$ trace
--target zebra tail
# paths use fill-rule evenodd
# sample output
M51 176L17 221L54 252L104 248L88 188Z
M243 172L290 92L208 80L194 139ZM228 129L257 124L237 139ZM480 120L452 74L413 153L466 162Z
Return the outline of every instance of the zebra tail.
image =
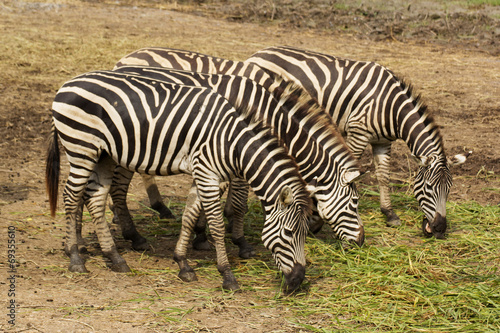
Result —
M51 132L49 136L46 164L46 188L49 199L49 201L51 216L54 218L57 206L58 193L60 170L60 154L56 128L55 127L54 122L52 122Z

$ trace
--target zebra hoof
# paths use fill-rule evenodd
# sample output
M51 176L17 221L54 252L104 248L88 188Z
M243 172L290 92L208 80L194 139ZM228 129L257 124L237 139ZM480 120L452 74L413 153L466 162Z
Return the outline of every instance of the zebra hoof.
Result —
M401 222L399 217L395 214L391 215L393 216L388 216L387 223L386 221L386 226L391 227L397 227L401 226Z
M236 292L241 290L239 286L239 285L236 280L230 280L228 281L224 280L222 287L225 290Z
M110 267L111 270L115 272L124 273L132 272L128 265L124 262L121 263L113 264Z
M84 264L70 264L68 269L70 272L81 273L89 273L89 272L86 268Z
M153 209L159 213L160 217L160 219L175 219L175 215L162 203L156 203L152 205L152 209Z
M239 257L243 259L249 259L255 256L256 254L256 252L252 246L249 246L245 248L240 248L239 253Z
M88 254L89 252L86 246L82 245L80 246L78 246L79 253L82 254Z
M205 234L201 234L203 235L196 235L195 239L193 241L193 249L201 251L207 251L212 249L213 248L211 244L209 242Z
M228 270L223 271L222 275L223 277L223 282L222 287L224 290L233 291L239 291L240 289L239 285L234 275L230 269L226 269Z
M141 252L148 250L150 248L148 243L146 239L144 238L132 242L132 246L133 250Z
M256 251L254 250L253 246L248 243L244 237L243 235L242 237L241 237L237 239L233 239L233 244L237 245L239 248L239 257L243 259L248 259L253 257L256 255Z
M182 269L179 273L178 276L182 281L186 282L190 282L197 281L197 277L195 272L191 269L192 270L186 270L182 271Z

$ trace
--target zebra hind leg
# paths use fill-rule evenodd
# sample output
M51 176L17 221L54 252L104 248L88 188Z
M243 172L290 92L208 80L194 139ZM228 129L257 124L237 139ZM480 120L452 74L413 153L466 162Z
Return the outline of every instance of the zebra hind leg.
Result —
M85 261L80 255L79 246L82 242L81 231L81 217L83 201L83 194L88 178L78 172L73 172L74 170L70 169L69 176L64 189L63 194L67 226L67 234L65 242L65 253L70 259L68 270L72 272L83 273L89 273L85 266Z
M153 209L159 213L161 219L175 219L175 215L169 210L163 202L157 185L155 181L155 177L153 176L143 174L142 176L143 182L147 192L151 207Z
M149 249L149 245L147 239L142 236L137 230L133 221L126 202L128 189L134 173L119 166L117 166L114 171L113 175L113 179L110 190L110 194L112 199L113 205L112 209L114 214L113 222L117 222L120 226L124 239L132 241L132 248L137 251L144 251Z
M113 172L116 166L113 160L108 156L102 156L95 168L90 178L87 186L90 188L92 194L87 203L87 207L92 217L97 233L100 246L104 256L108 258L111 262L108 266L115 272L130 272L130 269L125 260L119 254L105 218L106 199L111 186L113 176Z
M77 211L76 220L76 227L77 239L78 249L81 254L85 254L89 252L87 250L85 241L82 236L82 225L83 205L80 205ZM87 201L86 197L87 193L85 193L84 196L84 201Z
M206 227L207 223L205 214L202 208L195 224L194 229L195 237L192 244L193 248L197 250L204 251L212 250L213 247L208 238L206 231Z
M181 230L174 253L174 259L178 265L180 270L178 275L181 280L188 282L197 281L197 277L195 272L190 266L187 260L187 255L188 244L194 229L196 221L201 211L201 203L198 197L197 190L194 182L189 192L184 212L182 218L182 223Z
M380 199L381 211L387 217L386 225L390 227L396 227L401 225L400 219L396 213L393 210L390 198L389 181L389 165L391 149L391 144L390 142L386 144L377 144L379 145L372 144L373 154L376 173L379 185Z

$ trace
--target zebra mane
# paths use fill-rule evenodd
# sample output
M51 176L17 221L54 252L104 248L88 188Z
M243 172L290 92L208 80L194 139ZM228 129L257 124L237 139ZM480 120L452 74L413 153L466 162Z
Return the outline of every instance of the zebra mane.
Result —
M290 154L282 139L279 138L275 135L272 127L265 124L265 122L259 118L254 106L248 105L244 111L240 115L240 117L251 126L254 133L259 133L264 132L263 139L269 142L270 149L276 151L274 159L279 160L289 160L288 164L291 169L293 167L294 172L298 175L297 179L302 187L305 189L307 184L303 179L299 172L299 167L294 159ZM312 201L308 192L305 190L303 191L296 191L293 193L299 195L294 197L295 201L306 214L309 217L312 213L311 207L312 205Z
M349 167L357 165L357 160L347 146L344 139L340 134L338 129L331 118L318 103L316 99L312 97L299 85L292 81L285 81L281 78L277 78L276 81L279 87L274 90L273 94L277 100L281 102L289 111L293 113L293 118L300 119L301 123L305 124L315 131L314 139L320 139L323 146L327 151L334 151L339 153L343 156L348 156L347 160ZM321 129L318 134L317 129Z
M433 115L424 101L421 94L416 92L414 85L404 78L401 78L392 71L384 67L393 77L396 81L400 83L401 89L406 91L406 95L408 99L412 100L418 115L422 121L424 127L428 127L437 133L435 140L438 143L440 151L436 152L439 153L444 154L444 150L443 137L441 133L439 125L437 124Z

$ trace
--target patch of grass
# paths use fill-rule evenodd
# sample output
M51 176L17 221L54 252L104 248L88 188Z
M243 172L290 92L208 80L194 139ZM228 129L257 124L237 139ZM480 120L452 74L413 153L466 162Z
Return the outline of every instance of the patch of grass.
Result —
M364 194L362 218L366 221L367 244L360 248L345 249L326 232L317 238L308 238L306 249L309 263L307 270L307 281L298 293L291 297L277 297L269 294L269 290L276 290L276 274L271 263L258 260L248 260L240 271L242 284L256 293L260 300L271 306L278 303L290 310L289 320L304 328L317 332L344 331L348 332L401 331L453 332L462 331L497 331L500 327L500 318L496 315L500 309L500 252L498 247L500 206L481 206L473 202L448 204L448 219L450 223L450 232L446 240L424 239L418 231L421 213L413 209L416 204L411 196L399 194L395 206L404 221L413 221L397 229L386 228L380 217L371 218L372 210L378 209L378 197Z
M280 292L280 275L269 252L263 248L260 241L263 219L259 201L249 200L249 211L246 217L246 234L257 247L258 253L255 258L244 260L230 255L231 265L242 289L242 293L223 292L220 287L221 279L214 258L198 258L193 265L202 284L186 283L181 290L171 287L171 281L175 280L176 270L147 268L135 271L137 276L146 276L151 282L151 289L132 298L110 303L110 308L149 314L156 326L171 325L197 330L202 327L190 318L202 309L213 313L224 312L230 309L242 314L256 311L284 316L289 325L312 332L407 332L411 331L440 332L497 332L500 328L500 250L498 246L500 206L482 206L474 202L448 202L447 209L449 232L446 239L423 238L420 229L422 215L413 196L403 192L393 196L394 207L404 222L400 228L386 228L384 217L379 210L378 194L373 186L360 189L361 216L365 224L366 242L364 246L347 248L333 236L326 226L318 235L309 237L306 244L307 261L306 280L295 294L287 296ZM154 216L140 225L146 228L144 234L153 239L167 237L161 224L154 222ZM197 301L186 307L167 305L187 295ZM144 262L151 259L147 255L141 254ZM227 238L227 249L232 246ZM92 309L85 308L86 315Z

